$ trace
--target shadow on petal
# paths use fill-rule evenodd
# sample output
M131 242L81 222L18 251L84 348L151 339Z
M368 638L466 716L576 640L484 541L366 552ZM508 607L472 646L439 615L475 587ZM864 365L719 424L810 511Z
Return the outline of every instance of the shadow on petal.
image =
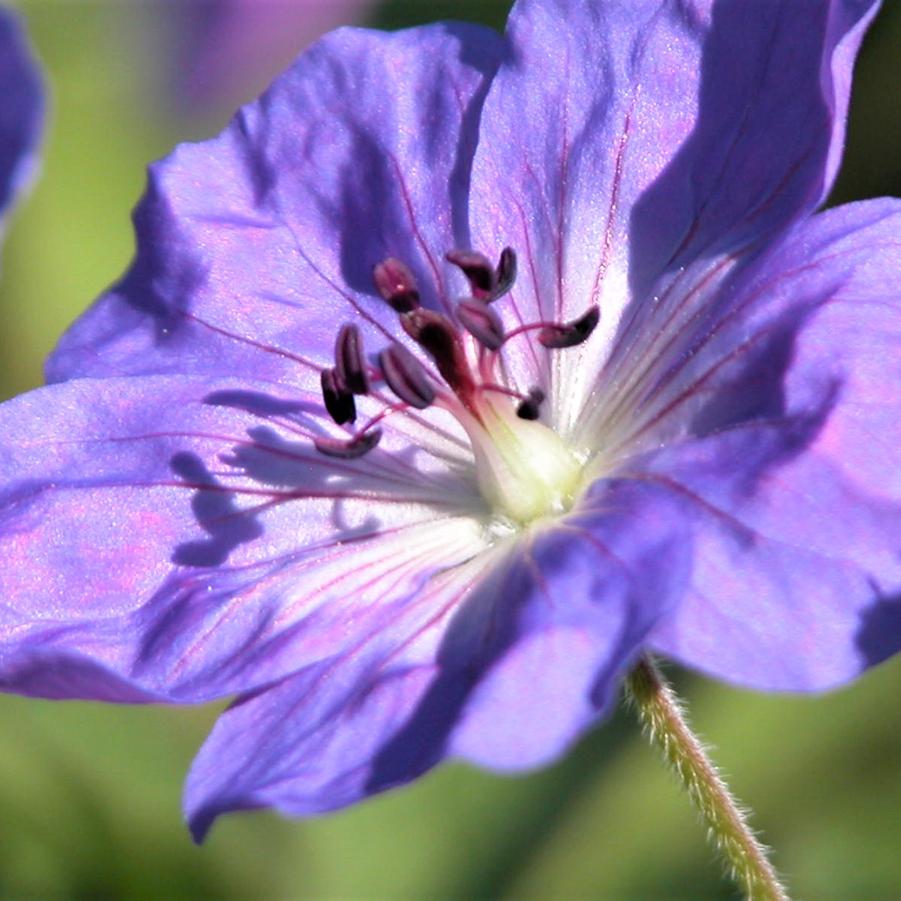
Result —
M514 558L490 572L454 616L444 637L437 658L437 674L416 706L412 716L381 748L373 761L365 793L370 794L404 783L428 770L445 756L447 743L472 693L486 673L516 641L516 613L530 594L527 568L521 559Z
M588 503L559 526L534 536L527 546L513 544L506 557L482 572L478 586L455 612L438 648L434 677L407 720L375 755L366 788L368 794L409 780L449 754L503 771L520 771L548 763L609 709L620 677L636 658L648 634L687 577L689 558L687 542L671 529L670 513L678 508L662 495L627 482L591 495L602 504L596 512ZM632 517L617 512L619 502L634 513L643 501L644 511Z
M226 488L212 475L198 456L190 452L179 452L172 457L170 464L173 472L196 490L191 502L193 512L199 524L209 537L203 540L182 543L176 547L172 557L173 563L195 567L214 567L222 565L238 545L252 541L262 536L263 528L256 520L239 509L235 502L234 493Z
M257 416L293 416L299 413L314 413L321 414L322 410L321 404L277 397L257 391L241 389L229 389L212 392L204 399L204 403L214 406L222 406L237 409Z
M833 133L833 112L824 95L821 73L834 47L829 33L831 4L773 5L771 9L740 1L716 4L703 49L697 120L694 130L672 161L634 207L630 227L633 242L630 281L635 296L643 297L657 277L697 259L746 245L773 229L787 225L797 214L812 210L824 189L825 165Z
M155 169L151 167L147 192L133 214L138 250L133 264L122 280L114 289L117 296L142 318L149 316L154 321L156 341L160 344L168 342L188 323L182 314L190 308L190 299L196 297L208 280L208 270L199 263L188 258L186 254L172 254L169 242L141 240L144 235L166 230L178 231L174 221L161 225L161 210L167 210L166 215L170 216Z

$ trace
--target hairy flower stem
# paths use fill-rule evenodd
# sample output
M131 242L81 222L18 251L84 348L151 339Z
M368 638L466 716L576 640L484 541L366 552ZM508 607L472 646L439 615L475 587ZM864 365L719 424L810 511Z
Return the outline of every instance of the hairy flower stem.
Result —
M626 682L643 728L659 749L707 823L711 840L750 901L788 901L788 895L767 857L765 848L757 841L740 807L729 791L701 744L686 722L679 699L651 659L645 656L635 667Z

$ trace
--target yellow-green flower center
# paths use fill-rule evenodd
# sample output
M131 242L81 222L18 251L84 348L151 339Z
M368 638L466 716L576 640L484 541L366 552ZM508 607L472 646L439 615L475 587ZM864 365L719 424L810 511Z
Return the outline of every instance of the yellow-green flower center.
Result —
M557 433L542 422L519 419L506 398L490 399L480 404L481 423L471 417L461 418L472 444L479 489L492 511L521 526L543 517L563 512L571 506L581 480L582 463L573 451L567 448Z

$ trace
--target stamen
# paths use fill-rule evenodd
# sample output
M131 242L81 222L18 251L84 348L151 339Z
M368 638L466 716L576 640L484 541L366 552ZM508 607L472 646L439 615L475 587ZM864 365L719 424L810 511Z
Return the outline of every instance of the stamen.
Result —
M395 258L388 258L374 267L373 275L376 288L382 298L397 312L402 314L410 312L420 307L420 298L415 279L409 268L403 263Z
M501 253L497 267L493 267L486 256L476 251L454 250L446 253L446 259L461 269L469 282L473 297L486 303L491 303L509 292L516 278L517 264L515 253L512 248L505 247Z
M328 456L346 459L362 457L379 443L383 430L378 425L389 416L438 406L456 418L470 441L477 485L490 510L512 522L525 524L571 506L579 487L584 463L550 426L538 421L545 396L541 388L532 387L525 394L504 383L510 376L499 355L509 339L525 332L538 332L538 342L549 348L569 348L585 341L599 322L599 307L593 306L576 319L566 322L545 321L522 324L506 333L500 316L490 304L510 290L516 277L517 259L511 248L504 248L495 268L484 255L473 251L453 250L446 259L463 271L473 294L458 301L454 315L421 306L416 282L409 268L393 257L376 264L372 275L379 295L397 312L401 327L427 356L432 367L400 343L392 342L378 354L378 368L367 365L360 330L350 323L340 327L335 346L335 367L320 374L327 413L340 425L356 420L355 394L369 394L371 380L382 382L398 399L393 403L379 391L371 400L383 401L382 408L354 432L343 439L327 437L314 439L315 449ZM475 338L475 347L465 335Z
M506 247L502 250L496 272L496 286L491 300L496 300L509 292L515 281L517 273L517 259L513 248Z
M446 253L446 259L451 263L461 269L469 282L472 293L475 298L481 300L486 300L492 297L496 286L496 276L495 271L487 257L475 251L454 250Z
M339 331L336 341L335 350L336 365L335 374L340 385L352 394L363 395L368 394L370 387L363 351L362 339L357 326L350 324L345 324Z
M545 347L552 349L559 349L572 347L582 343L589 337L599 322L600 312L598 305L592 305L583 315L567 323L551 324L544 325L539 332L537 340Z
M529 390L527 398L523 399L517 407L516 413L519 418L526 420L538 420L540 413L540 407L545 398L544 392L540 388L534 387Z
M498 393L517 400L524 400L527 396L519 392L500 384L490 382L480 383L479 388L486 392Z
M326 369L321 372L321 385L324 404L328 413L336 424L340 425L356 421L356 410L353 395L342 388L334 370Z
M448 385L460 398L464 403L468 403L475 389L475 384L472 378L463 348L453 325L444 315L430 310L420 308L402 316L401 323L407 334L427 352L435 362L442 377Z
M405 403L417 409L425 409L433 403L436 392L424 369L415 357L401 345L395 344L382 351L379 356L379 364L384 378L390 389Z
M462 325L486 348L493 351L499 349L504 342L504 331L500 318L494 310L480 300L474 299L467 299L459 302L457 309L457 315Z
M377 427L368 431L362 431L350 439L346 440L327 438L314 438L314 445L317 451L327 456L345 459L355 459L363 456L373 449L379 442L382 436L382 430Z

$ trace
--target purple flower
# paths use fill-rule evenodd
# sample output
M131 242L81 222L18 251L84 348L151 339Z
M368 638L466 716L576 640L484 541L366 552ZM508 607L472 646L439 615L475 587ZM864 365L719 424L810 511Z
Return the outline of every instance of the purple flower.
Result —
M2 91L0 102L0 218L5 216L21 191L26 187L34 173L43 116L43 90L38 69L17 18L9 11L0 6L0 84Z
M550 762L610 707L620 677L647 648L730 682L763 689L815 691L850 680L901 646L901 314L898 279L900 203L886 198L811 215L827 194L839 162L853 56L876 5L870 0L765 3L520 0L504 37L480 28L446 24L391 34L343 30L317 44L216 140L182 147L151 170L148 192L135 214L139 250L131 270L65 336L47 367L52 385L2 406L0 685L41 697L190 703L238 694L200 752L188 780L186 810L198 838L223 811L269 806L294 815L328 810L409 780L449 755L508 771Z

